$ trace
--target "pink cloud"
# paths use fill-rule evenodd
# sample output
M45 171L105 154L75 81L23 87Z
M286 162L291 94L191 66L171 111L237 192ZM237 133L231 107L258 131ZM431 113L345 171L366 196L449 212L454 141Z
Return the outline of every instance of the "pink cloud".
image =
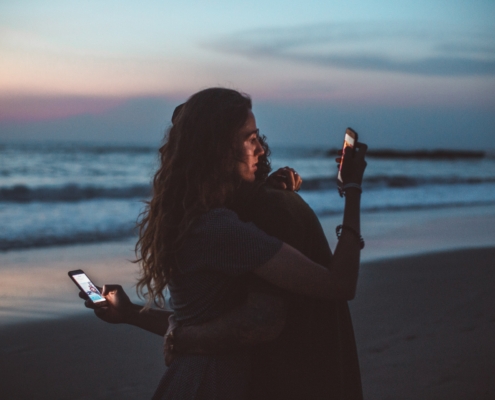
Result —
M0 96L0 121L5 122L27 122L60 119L79 115L90 114L99 115L124 103L128 99L122 98L116 98L72 96Z

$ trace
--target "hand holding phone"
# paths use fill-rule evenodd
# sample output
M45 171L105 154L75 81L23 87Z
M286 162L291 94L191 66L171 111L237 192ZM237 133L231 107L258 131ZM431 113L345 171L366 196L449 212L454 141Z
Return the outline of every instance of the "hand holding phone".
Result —
M347 128L345 132L344 141L338 172L338 179L339 185L343 185L342 170L344 160L344 156L346 153L346 151L350 151L355 152L355 146L358 140L358 134L351 128Z
M121 285L109 284L105 284L101 290L94 283L93 284L82 270L75 270L68 273L70 277L80 289L79 297L85 301L85 306L94 310L96 316L106 322L114 324L124 323L128 323L130 317L135 308L127 295Z

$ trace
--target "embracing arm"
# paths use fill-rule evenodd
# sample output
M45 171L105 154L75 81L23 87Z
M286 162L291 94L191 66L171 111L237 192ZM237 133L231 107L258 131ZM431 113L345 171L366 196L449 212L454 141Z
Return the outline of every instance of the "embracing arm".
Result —
M154 309L148 309L146 310L141 306L133 304L133 308L128 315L126 323L140 328L161 336L164 336L169 326L168 319L173 313L169 311Z
M247 345L252 345L273 340L279 335L284 327L287 309L284 300L280 297L265 293L251 292L245 302L239 307L217 318L199 325L189 326L179 326L174 329L174 351L183 354L208 354L224 352Z
M360 243L352 233L344 229L328 269L312 261L294 248L284 243L278 253L265 264L257 268L254 272L260 277L279 287L295 293L323 299L340 299L349 300L354 298L356 289L360 257ZM359 216L349 211L350 218L344 218L344 224L351 226L359 232ZM354 208L359 206L359 193L349 193L346 198L346 210L350 204Z

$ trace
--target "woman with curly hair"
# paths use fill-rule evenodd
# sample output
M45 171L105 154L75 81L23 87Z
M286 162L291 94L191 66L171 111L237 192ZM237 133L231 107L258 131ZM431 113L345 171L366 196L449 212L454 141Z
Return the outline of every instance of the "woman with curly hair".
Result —
M346 193L346 207L344 213L344 227L330 269L318 265L290 246L266 234L251 223L243 223L230 208L243 184L265 179L270 170L267 154L268 148L259 133L248 96L230 89L210 88L194 94L176 113L165 144L160 148L160 166L153 179L153 195L142 215L136 251L142 272L136 288L149 300L144 309L131 304L117 287L106 286L103 293L116 310L97 310L97 315L109 322L126 322L163 335L168 325L160 311L151 309L151 304L164 305L164 289L168 288L175 320L182 325L196 325L220 316L243 302L246 297L246 276L253 274L285 290L322 299L354 298L360 257L359 224L360 186L366 163L364 159L366 145L358 144L358 152L344 155L343 183L353 183ZM250 365L249 354L246 348L234 351L211 355L177 355L168 369L154 398L166 399L246 399ZM116 320L108 316L113 312Z

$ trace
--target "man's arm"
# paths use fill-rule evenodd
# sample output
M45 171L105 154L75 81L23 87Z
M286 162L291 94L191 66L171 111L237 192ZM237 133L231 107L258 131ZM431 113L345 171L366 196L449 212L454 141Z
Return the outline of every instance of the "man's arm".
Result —
M155 309L148 309L146 310L141 306L133 304L133 308L127 317L126 323L140 328L161 336L164 336L169 326L168 319L174 312Z
M248 345L252 345L273 340L281 333L284 327L287 311L286 302L282 297L260 292L250 292L246 301L239 307L215 319L199 325L189 326L180 326L175 328L173 343L175 352L183 354L210 354L224 352Z

